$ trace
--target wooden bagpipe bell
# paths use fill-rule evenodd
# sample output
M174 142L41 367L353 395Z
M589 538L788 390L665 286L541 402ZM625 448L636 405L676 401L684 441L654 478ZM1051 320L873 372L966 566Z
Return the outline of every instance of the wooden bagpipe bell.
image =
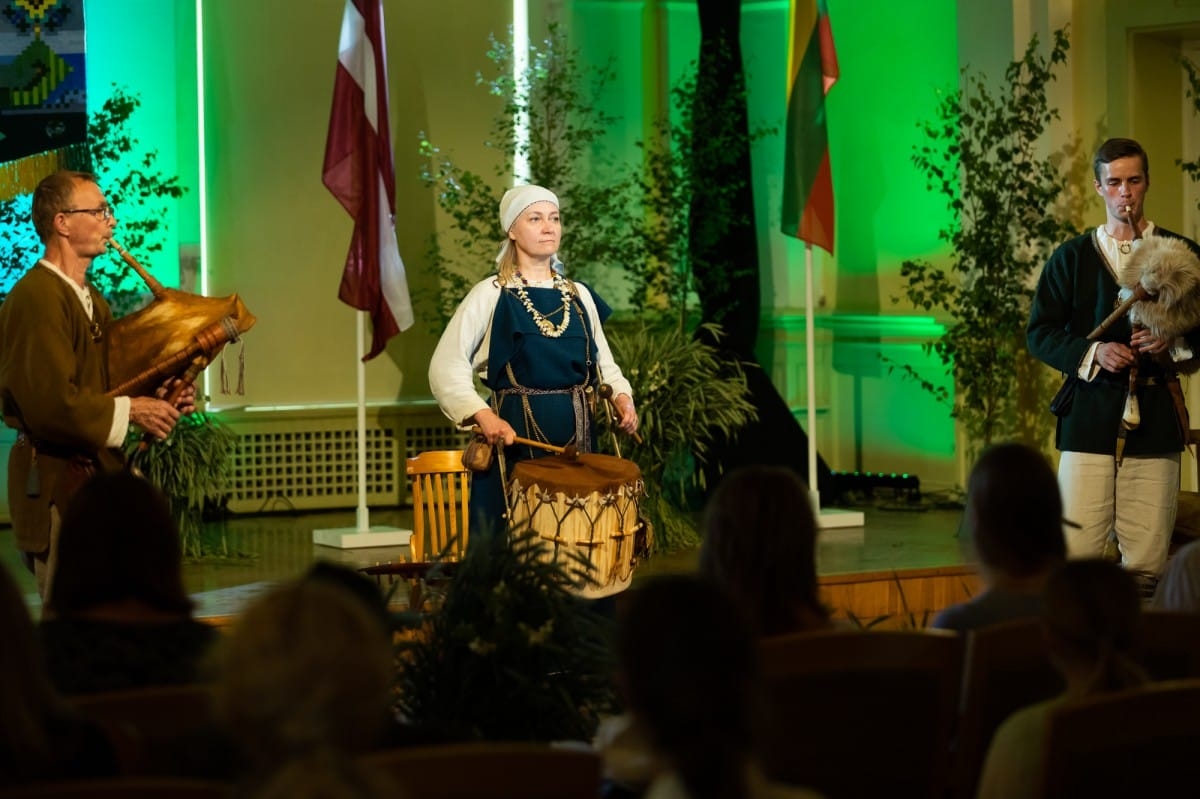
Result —
M197 377L220 353L226 344L236 341L255 324L256 320L237 294L226 297L213 298L164 287L121 246L110 240L111 245L148 286L153 297L146 306L113 322L105 332L110 389L109 396L150 396L169 378L181 378L180 391Z

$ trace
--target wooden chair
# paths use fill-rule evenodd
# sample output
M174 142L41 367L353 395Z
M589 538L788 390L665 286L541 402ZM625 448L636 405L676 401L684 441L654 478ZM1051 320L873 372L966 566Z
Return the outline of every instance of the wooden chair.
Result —
M424 605L431 572L447 578L457 562L465 555L469 530L469 488L471 471L462 466L462 450L426 451L406 461L406 473L411 479L413 514L413 534L410 540L411 560L380 564L359 569L380 581L383 576L405 579L409 584L409 607L416 610Z
M120 777L58 781L4 789L0 789L0 799L165 799L224 799L235 796L232 785L216 782L183 778L159 777L131 777Z
M1142 662L1150 676L1156 680L1200 678L1200 614L1162 611L1148 611L1143 613L1141 622Z
M83 715L98 722L107 729L116 749L123 774L137 774L152 770L159 754L173 742L209 725L214 719L212 688L206 684L155 686L69 697L69 703Z
M190 729L211 720L213 716L212 685L200 684L153 686L124 690L73 696L68 700L80 713L97 721L132 725L147 735L157 735Z
M768 711L764 742L764 765L769 776L785 783L807 786L831 797L884 796L943 796L950 783L949 749L956 716L963 662L962 638L950 633L897 631L879 632L840 631L796 634L765 639L759 645Z
M460 560L465 553L468 539L469 516L468 509L470 471L462 465L462 452L458 450L424 452L406 461L406 474L412 478L412 497L414 513L414 531L411 546L414 561L428 561L436 556L449 560Z
M597 799L601 785L601 762L598 753L584 750L557 748L544 744L487 742L483 743L464 743L394 749L361 756L365 764L386 771L409 799L474 799L485 796L491 799Z
M1053 666L1045 650L1040 621L1035 618L994 624L968 633L959 724L953 747L954 796L969 799L975 797L979 775L991 741L999 725L1018 709L1059 695L1065 688L1063 680Z
M1172 796L1187 792L1195 773L1192 759L1200 748L1200 680L1182 680L1151 683L1145 687L1061 705L1048 716L1044 751L1044 776L1040 791L1033 794L1048 797L1076 797Z

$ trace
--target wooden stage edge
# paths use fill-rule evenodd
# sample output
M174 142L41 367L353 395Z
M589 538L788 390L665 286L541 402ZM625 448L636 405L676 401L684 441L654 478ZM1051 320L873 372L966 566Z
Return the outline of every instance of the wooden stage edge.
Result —
M845 620L856 626L872 629L925 629L941 609L970 599L982 590L981 580L976 567L969 565L946 567L887 570L823 576L819 578L821 598L836 620Z
M940 610L950 605L969 600L982 590L978 572L972 565L946 567L887 570L823 576L819 578L821 598L836 621L865 629L892 630L925 629ZM201 620L220 628L228 628L237 618L236 612L211 615L197 615ZM397 605L394 610L404 610L405 606Z
M864 527L820 531L817 556L821 599L839 622L874 629L918 629L926 626L940 610L980 593L980 578L958 529L962 511L937 509L919 512L867 507ZM230 625L250 602L277 582L299 576L318 560L330 560L356 569L407 556L407 547L387 547L343 550L315 544L312 531L355 524L354 512L233 515L207 529L233 556L184 563L185 586L196 604L196 617L222 628ZM9 568L35 616L41 613L34 579L20 562L10 527L0 527L0 567ZM698 566L699 550L691 549L678 552L657 554L638 565L633 586L657 574L694 572ZM404 528L412 527L411 508L374 510L371 522ZM394 595L407 598L407 591L398 590Z

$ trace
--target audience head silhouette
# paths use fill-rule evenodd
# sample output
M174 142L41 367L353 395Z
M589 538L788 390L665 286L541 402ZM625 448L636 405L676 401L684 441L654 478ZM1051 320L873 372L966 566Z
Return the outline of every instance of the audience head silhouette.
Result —
M1042 623L1046 652L1067 685L1063 695L1019 709L1000 725L991 740L976 795L982 797L1040 795L1039 780L1044 780L1055 755L1048 744L1047 732L1054 714L1081 699L1143 685L1148 678L1136 660L1142 600L1137 582L1131 574L1115 564L1100 559L1070 560L1050 574L1044 589ZM1083 750L1097 754L1121 752L1121 744ZM1077 750L1071 759L1080 757Z
M717 486L705 508L700 556L700 573L717 584L742 606L757 635L768 636L828 626L828 613L819 600L816 567L817 525L807 486L795 472L782 466L752 465L730 472Z
M253 602L238 620L224 645L220 679L216 688L216 710L220 718L259 774L269 774L293 762L331 752L352 754L378 743L386 728L393 671L390 639L360 598L328 580L308 578L280 585Z
M0 788L39 779L51 779L74 776L96 776L113 773L117 769L116 757L107 736L97 727L78 718L56 692L48 676L33 620L12 576L6 568L0 566L0 627L4 632L4 644L0 649Z
M117 604L153 614L188 616L194 606L183 587L181 547L178 532L164 494L152 484L126 471L95 475L76 493L63 515L57 564L45 609L47 616L70 616Z
M317 560L306 572L303 579L331 585L344 591L361 602L363 607L378 621L385 636L390 635L395 626L393 618L388 608L387 600L376 582L357 570L345 565L326 560Z
M0 648L0 698L3 709L3 722L0 726L0 785L14 782L23 772L30 771L25 776L37 776L37 762L47 763L51 754L46 720L60 704L47 675L30 613L9 571L0 566L0 629L5 630L5 645Z
M1156 608L1162 610L1195 613L1200 613L1200 541L1193 541L1182 547L1170 558L1158 587L1154 603Z
M1066 679L1069 693L1080 695L1123 689L1144 683L1148 678L1138 662L1140 642L1141 596L1136 580L1120 566L1098 559L1068 561L1050 576L1045 587L1043 623L1049 655Z
M738 608L716 585L694 576L671 575L651 579L631 593L618 625L618 650L622 688L635 724L644 730L658 756L670 766L693 798L745 796L745 769L750 756L759 707L755 645Z
M964 521L971 535L979 558L985 569L1015 577L1028 577L1047 572L1059 565L1066 557L1065 540L1062 531L1062 501L1056 476L1047 459L1038 451L1020 443L1005 443L989 447L977 461L969 477Z

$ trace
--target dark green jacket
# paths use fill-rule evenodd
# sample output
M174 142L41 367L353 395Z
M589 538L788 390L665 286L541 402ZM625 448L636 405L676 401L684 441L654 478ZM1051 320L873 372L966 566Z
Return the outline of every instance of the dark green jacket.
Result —
M1119 286L1107 268L1092 231L1062 244L1052 255L1043 270L1034 295L1027 331L1028 350L1036 357L1068 376L1074 374L1092 343L1085 338L1109 315L1118 303ZM1102 369L1092 382L1079 382L1070 411L1058 419L1055 443L1060 450L1113 455L1128 384L1128 371L1114 374ZM1128 456L1164 454L1182 451L1184 444L1171 397L1163 382L1139 387L1141 426L1128 432L1124 453ZM1129 343L1132 333L1127 315L1114 323L1097 340ZM1139 364L1139 378L1163 378L1163 371L1152 363ZM1200 355L1200 326L1184 336L1194 351ZM1200 246L1172 232L1155 227L1154 234L1184 239L1200 257Z

